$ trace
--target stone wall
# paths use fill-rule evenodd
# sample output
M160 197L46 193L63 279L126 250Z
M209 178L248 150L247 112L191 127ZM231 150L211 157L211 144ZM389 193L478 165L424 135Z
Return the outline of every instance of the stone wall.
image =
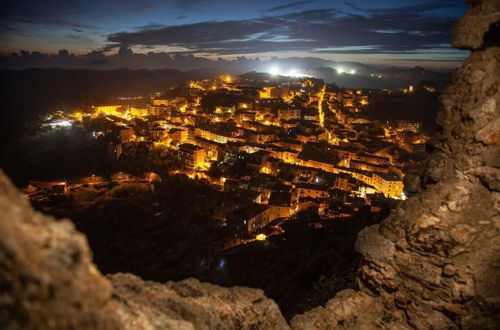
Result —
M358 275L359 291L347 290L341 292L324 306L295 317L288 326L276 304L265 297L262 291L248 288L223 288L191 279L163 284L144 281L130 274L120 274L104 277L91 262L91 254L84 236L76 231L69 220L57 221L34 211L4 175L0 174L0 329L288 329L412 329L492 329L500 325L500 215L500 154L499 149L500 131L500 55L499 40L500 0L470 0L471 9L458 21L453 30L453 45L472 52L443 94L438 120L440 129L433 142L434 150L421 172L407 176L407 188L414 195L380 224L365 229L359 234L356 248L365 258Z

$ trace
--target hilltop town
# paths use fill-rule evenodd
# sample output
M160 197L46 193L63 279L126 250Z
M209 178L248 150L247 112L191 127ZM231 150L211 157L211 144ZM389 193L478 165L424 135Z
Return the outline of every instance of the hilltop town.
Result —
M161 173L151 171L134 175L120 171L107 177L95 174L82 178L62 178L56 181L32 180L25 191L27 197L42 206L54 196L70 196L80 189L90 187L108 189L112 185L127 183L143 184L154 190L155 185L163 176L183 174L193 180L200 180L214 187L220 194L222 201L216 212L219 223L231 239L225 247L256 240L264 240L269 236L283 231L280 224L302 211L313 208L324 222L349 218L365 207L376 213L387 207L392 207L406 198L403 180L406 171L417 166L425 151L425 143L429 138L422 130L421 123L407 120L382 120L371 117L369 107L372 98L386 95L414 93L417 87L409 86L402 90L365 90L343 89L325 83L321 80L298 74L286 76L251 73L239 76L225 76L184 83L165 92L150 93L149 97L139 96L120 97L112 103L98 104L68 111L56 111L40 120L40 129L50 131L76 128L84 132L86 140L105 140L108 160L116 162L133 159L141 149L147 155L154 151L160 159L167 157L170 163ZM422 86L429 92L433 92L432 87Z

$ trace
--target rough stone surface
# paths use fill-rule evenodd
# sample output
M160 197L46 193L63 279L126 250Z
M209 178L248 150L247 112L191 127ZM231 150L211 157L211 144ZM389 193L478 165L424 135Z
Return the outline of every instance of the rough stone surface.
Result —
M77 231L69 220L57 220L34 211L5 175L0 172L0 329L289 329L288 325L274 302L264 296L261 290L246 288L224 288L190 279L176 283L170 282L163 284L144 281L130 274L116 274L105 278L92 263L90 251L85 237Z
M470 9L455 25L453 31L453 46L473 51L443 93L437 121L440 129L433 142L435 150L427 160L423 170L410 177L410 192L416 193L380 224L365 229L359 234L356 248L365 257L357 278L360 291L344 290L325 305L293 318L290 325L294 329L497 329L500 323L500 152L499 148L500 76L500 50L497 38L500 15L500 0L468 0ZM58 221L35 212L0 171L0 329L288 329L275 303L265 297L260 290L244 288L223 288L191 279L163 284L147 282L127 273L103 277L91 262L90 252L85 238L66 220Z
M24 200L6 177L0 172L0 329L43 329L100 328L107 329L118 328L119 323L110 306L111 288L110 282L103 278L91 261L90 251L84 236L77 232L70 221L56 221L34 211L28 201Z
M190 278L179 282L169 282L165 285L153 282L143 281L134 275L126 274L116 274L109 277L113 283L114 291L114 300L118 302L122 319L126 328L137 329L138 325L145 328L162 329L289 329L277 306L272 300L266 298L261 290L240 287L224 288L206 283L202 283L195 279Z
M477 49L483 47L484 43L484 36L500 18L500 2L496 0L491 1L467 1L472 7L465 15L456 22L452 30L452 46L457 48L468 49Z

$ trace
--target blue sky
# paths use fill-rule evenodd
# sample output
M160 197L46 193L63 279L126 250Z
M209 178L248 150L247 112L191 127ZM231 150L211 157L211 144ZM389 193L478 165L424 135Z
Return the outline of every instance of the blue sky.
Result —
M350 60L374 64L407 63L411 65L418 63L440 63L444 65L455 65L466 53L451 49L449 45L449 32L452 22L466 10L462 0L416 1L379 0L375 1L360 0L340 1L307 0L303 1L222 0L218 1L200 0L109 0L105 1L87 0L48 0L44 1L4 0L0 6L0 53L7 54L23 50L54 54L63 48L74 54L83 55L93 51L102 52L108 55L116 53L120 47L132 49L136 53L160 52L185 53L212 58L220 57L229 59L241 56L267 58L274 57L308 56L341 61Z

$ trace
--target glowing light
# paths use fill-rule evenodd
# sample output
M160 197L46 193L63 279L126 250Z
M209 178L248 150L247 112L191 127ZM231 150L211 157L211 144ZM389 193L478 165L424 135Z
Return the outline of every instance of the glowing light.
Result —
M266 174L270 174L271 172L271 170L270 169L266 167L262 167L260 171L261 173Z
M350 70L350 74L352 74L352 75L356 74L356 70L352 69Z
M224 268L226 264L226 263L225 259L221 259L219 262L219 263L218 267L220 268Z
M276 66L272 66L269 70L268 72L272 75L279 75L280 73L279 67Z
M262 241L266 240L267 236L264 234L260 234L256 235L256 240L261 241Z
M70 127L72 124L72 122L68 120L60 119L62 120L56 120L49 124L52 127Z
M338 74L342 74L346 72L345 71L344 68L339 67L337 68L336 69L336 70Z

